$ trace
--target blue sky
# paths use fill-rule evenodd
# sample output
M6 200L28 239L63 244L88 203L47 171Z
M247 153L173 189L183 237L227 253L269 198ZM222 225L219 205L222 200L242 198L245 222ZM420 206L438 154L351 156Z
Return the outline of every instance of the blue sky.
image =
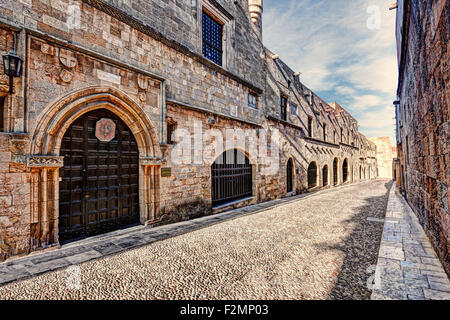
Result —
M395 35L395 11L388 10L392 0L264 0L263 27L263 37L265 45L273 52L277 54L293 69L302 73L301 81L327 102L337 101L358 120L361 132L369 137L389 136L394 144L394 103L398 77L397 71Z

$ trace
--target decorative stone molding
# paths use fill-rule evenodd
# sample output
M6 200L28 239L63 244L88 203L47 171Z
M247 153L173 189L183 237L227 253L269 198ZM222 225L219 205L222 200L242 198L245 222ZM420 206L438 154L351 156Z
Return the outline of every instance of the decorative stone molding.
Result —
M66 69L62 69L59 76L61 80L65 83L68 83L72 81L73 77L73 73Z
M155 157L141 157L140 160L140 164L143 166L160 166L165 164L166 162L166 160L161 158Z
M74 68L77 64L77 60L75 55L72 51L66 50L61 48L59 51L59 59L62 65L67 68L70 69Z
M27 158L27 167L32 168L58 168L63 167L63 161L64 157L60 156L55 156L35 155L28 155Z
M140 89L145 90L147 90L148 86L148 79L147 77L140 74L139 74L137 78L137 83Z

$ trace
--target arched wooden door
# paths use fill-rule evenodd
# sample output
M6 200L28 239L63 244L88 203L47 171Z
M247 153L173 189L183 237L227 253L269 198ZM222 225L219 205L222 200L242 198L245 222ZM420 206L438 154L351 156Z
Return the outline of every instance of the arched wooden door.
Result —
M221 156L220 155L211 166L212 182L212 201L213 207L217 206L252 196L252 166L248 158L241 152L235 149L224 152Z
M336 157L333 162L333 184L336 185L338 184L338 160Z
M347 182L348 180L348 161L346 158L343 163L343 182Z
M64 158L64 166L61 170L59 209L59 235L60 241L67 241L112 231L139 222L139 154L137 144L131 131L121 119L113 113L105 109L101 109L87 113L75 121L67 130L62 141L60 153Z
M293 160L291 159L289 159L287 163L287 192L292 192L293 190Z
M313 162L309 165L308 170L308 188L312 188L317 186L317 166L315 162Z
M328 167L329 166L325 165L322 170L322 174L323 186L327 186L328 184Z

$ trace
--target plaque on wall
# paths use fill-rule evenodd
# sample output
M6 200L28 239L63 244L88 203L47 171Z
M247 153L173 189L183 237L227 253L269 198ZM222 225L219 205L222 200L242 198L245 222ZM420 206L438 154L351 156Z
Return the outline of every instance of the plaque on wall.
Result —
M98 121L97 121L96 125L95 136L102 142L109 142L114 139L115 135L116 124L115 123L112 119L103 118Z
M171 168L161 168L161 176L164 177L170 177L171 175Z

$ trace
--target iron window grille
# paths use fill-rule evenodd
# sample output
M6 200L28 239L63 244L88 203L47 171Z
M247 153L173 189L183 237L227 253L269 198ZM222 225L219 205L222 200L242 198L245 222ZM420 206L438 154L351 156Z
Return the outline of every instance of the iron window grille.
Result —
M222 66L223 46L222 42L223 34L223 25L214 20L210 15L203 11L202 20L202 24L203 54L205 57L218 65Z

